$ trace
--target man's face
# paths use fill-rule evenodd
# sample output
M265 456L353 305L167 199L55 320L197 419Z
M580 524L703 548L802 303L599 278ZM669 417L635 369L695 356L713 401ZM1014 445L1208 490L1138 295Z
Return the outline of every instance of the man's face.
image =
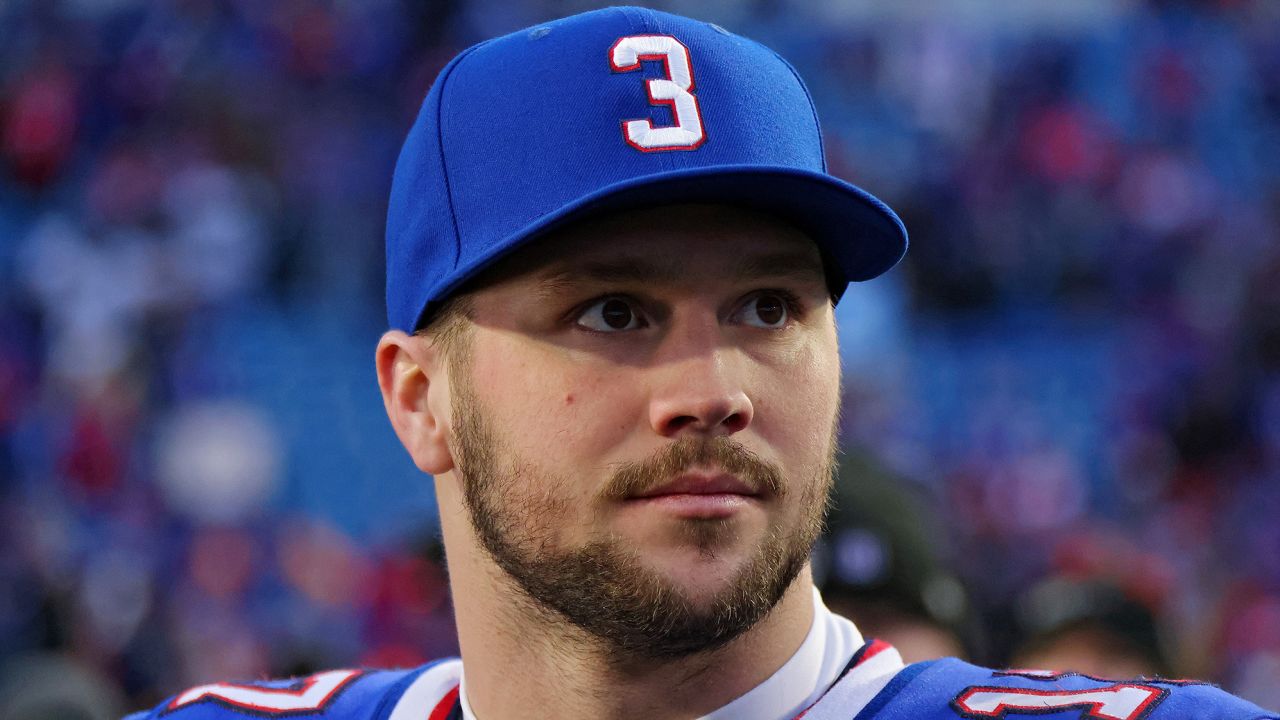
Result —
M478 542L520 587L521 598L594 634L621 653L659 658L679 656L720 646L754 625L774 606L801 569L820 528L831 476L840 377L835 328L819 253L811 241L786 223L738 209L691 206L638 211L580 225L543 240L501 266L495 279L472 294L472 326L450 364L452 447Z

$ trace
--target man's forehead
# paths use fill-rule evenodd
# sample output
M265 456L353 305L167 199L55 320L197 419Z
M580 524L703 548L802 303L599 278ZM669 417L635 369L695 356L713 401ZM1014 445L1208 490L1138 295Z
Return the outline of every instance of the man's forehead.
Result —
M823 278L824 266L817 245L796 226L777 217L743 208L715 205L682 205L641 209L591 218L534 241L529 248L513 257L511 271L545 284L585 281L616 282L644 282L694 275L710 275L729 280L765 277L787 277L802 280Z
M659 257L645 256L642 252L628 251L620 257L609 259L583 258L569 258L538 269L533 274L541 290L551 292L562 287L578 284L615 284L638 285L673 281L706 279L708 272L697 263L690 263L687 258L671 256ZM732 282L745 282L763 278L792 280L802 282L817 282L823 279L822 266L816 255L797 249L789 251L741 253L716 268L715 277Z

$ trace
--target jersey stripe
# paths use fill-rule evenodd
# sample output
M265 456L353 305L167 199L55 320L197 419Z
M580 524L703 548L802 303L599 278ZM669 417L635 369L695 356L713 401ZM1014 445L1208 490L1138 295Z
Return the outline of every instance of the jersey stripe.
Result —
M461 705L459 695L460 685L457 685L444 695L428 716L427 720L450 720L453 718L461 718Z
M898 692L910 683L924 670L933 665L937 661L928 661L909 665L898 673L853 720L873 720L882 709L893 699L897 696Z
M890 644L881 640L872 638L856 651L844 668L837 676L834 682L812 703L792 719L801 720L809 711L826 697L827 693L856 668L875 657L885 650L893 648Z

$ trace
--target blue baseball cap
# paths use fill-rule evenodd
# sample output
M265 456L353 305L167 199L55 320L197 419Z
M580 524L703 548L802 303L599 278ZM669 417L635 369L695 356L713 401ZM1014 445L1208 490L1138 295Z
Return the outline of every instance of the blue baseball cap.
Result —
M615 7L576 15L481 43L457 55L438 75L402 148L393 177L386 232L388 321L393 329L418 330L449 295L507 253L552 230L588 216L646 206L681 203L723 203L746 206L780 216L809 234L822 251L836 298L850 281L872 279L895 265L907 250L907 232L895 213L868 192L827 174L821 133L811 97L793 68L772 50L714 25L650 9Z

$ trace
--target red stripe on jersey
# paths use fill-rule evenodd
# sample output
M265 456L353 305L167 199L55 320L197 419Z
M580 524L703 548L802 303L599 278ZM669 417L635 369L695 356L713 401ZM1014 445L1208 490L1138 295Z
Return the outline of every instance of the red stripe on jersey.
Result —
M861 656L854 665L854 668L864 663L868 660L882 652L892 647L889 643L878 639L873 639L865 649Z
M446 720L458 699L460 686L455 686L447 693L443 697L428 716L428 720Z

